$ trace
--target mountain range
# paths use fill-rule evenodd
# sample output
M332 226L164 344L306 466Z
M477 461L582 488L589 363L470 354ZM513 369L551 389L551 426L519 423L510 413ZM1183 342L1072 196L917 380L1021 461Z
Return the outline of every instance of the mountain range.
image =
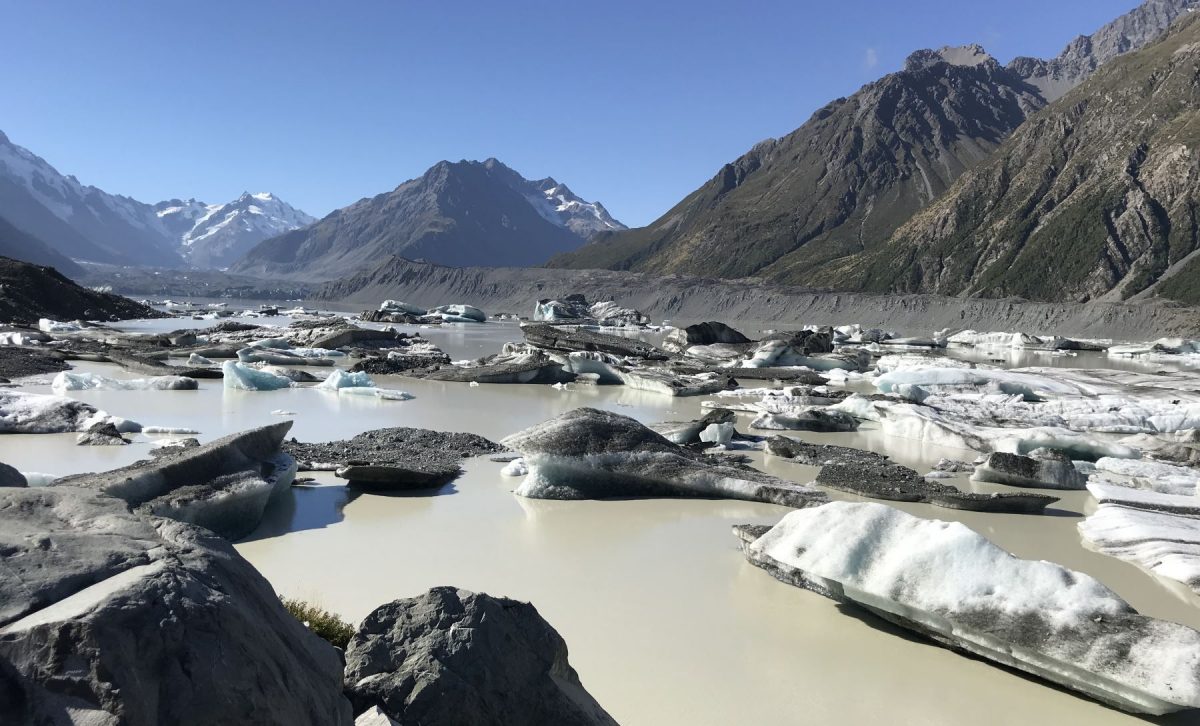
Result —
M246 194L225 205L208 205L192 200L163 202L153 205L81 184L75 177L64 175L39 156L16 144L0 131L0 221L0 241L24 234L23 248L30 251L21 259L46 265L44 247L67 259L131 266L184 267L224 267L262 240L315 220L269 194ZM65 271L71 267L61 263L56 265Z
M454 266L483 265L534 266L557 254L578 248L598 232L627 229L598 202L587 202L552 177L532 182L494 158L483 161L438 162L420 177L405 182L391 191L361 201L333 212L316 223L262 242L230 269L234 272L255 275L286 275L307 279L333 279L374 265L393 255Z
M1063 97L1108 62L1150 44L1193 5L1188 0L1150 0L1091 35L1078 37L1054 60L1018 58L1003 66L978 46L919 51L907 58L904 68L818 110L808 122L787 136L760 143L647 227L597 235L589 245L550 260L550 267L599 268L716 275L723 277L760 276L777 281L852 289L907 289L992 294L1019 288L1011 286L934 285L910 275L894 284L888 278L888 257L909 249L902 240L893 241L898 230L952 188L961 195L961 177L1008 150L1013 133L1047 117L1046 106L1071 103ZM1071 293L1081 299L1107 293L1116 284L1112 275L1108 284L1093 285ZM1059 291L1034 286L1021 288L1024 294L1054 297ZM1105 92L1097 86L1088 86L1070 99ZM862 271L871 265L862 259L878 261L871 276ZM1117 144L1124 140L1115 134L1108 139ZM907 229L909 243L917 232Z

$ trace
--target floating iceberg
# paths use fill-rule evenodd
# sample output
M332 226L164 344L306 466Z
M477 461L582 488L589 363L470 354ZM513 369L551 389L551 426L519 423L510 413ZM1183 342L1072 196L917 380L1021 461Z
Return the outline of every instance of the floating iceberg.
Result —
M38 394L0 388L0 433L52 433L85 432L97 424L113 424L121 433L133 433L141 430L140 424L109 414L81 401L56 395Z
M366 372L349 372L342 369L335 369L325 380L314 387L322 390L334 390L357 387L366 388L374 388L375 384Z
M61 322L45 318L40 318L38 324L39 330L46 333L56 333L75 332L83 329L82 323L76 322Z
M826 494L814 488L767 475L752 468L718 461L674 444L632 418L590 408L579 408L510 436L501 443L522 455L529 473L514 493L525 497L551 499L599 499L629 496L726 498L775 503L794 507L813 506L829 500Z
M429 310L428 315L439 317L445 322L479 323L486 322L487 317L485 312L474 306L458 304L440 306Z
M1164 494L1126 488L1092 484L1087 488L1102 503L1095 511L1077 525L1081 536L1097 550L1105 554L1135 563L1160 576L1184 583L1194 592L1200 593L1200 523L1196 497Z
M782 581L860 607L944 645L1041 677L1128 711L1155 714L1200 707L1200 633L1185 626L1140 615L1129 604L1093 578L1049 562L1018 559L964 525L918 518L881 504L833 502L824 506L789 513L773 528L746 526L735 528L749 560Z
M502 476L517 477L525 476L529 473L523 458L517 458L505 465L500 472Z
M292 386L292 381L285 377L257 369L242 363L227 360L222 366L224 388L251 391L268 391L284 389Z
M104 377L88 372L72 372L64 371L57 374L51 384L52 389L59 392L66 391L95 390L124 390L128 391L145 390L198 390L198 384L195 379L181 376L162 376L138 379L115 379Z

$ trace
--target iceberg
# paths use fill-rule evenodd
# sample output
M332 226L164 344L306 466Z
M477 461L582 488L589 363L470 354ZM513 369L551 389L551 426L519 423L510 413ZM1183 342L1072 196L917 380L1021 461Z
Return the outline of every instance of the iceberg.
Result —
M45 318L40 318L38 324L39 330L46 333L57 333L76 332L83 329L82 323L76 322L61 322Z
M663 496L741 499L798 507L812 506L828 501L827 495L815 488L767 475L747 466L722 462L679 446L631 418L590 408L579 408L517 433L500 442L522 456L529 473L514 493L523 497L550 499L592 499Z
M331 390L335 391L339 389L359 387L366 388L374 388L375 384L366 372L349 372L339 368L334 370L325 380L313 387L322 390Z
M50 385L54 391L107 390L143 391L152 390L198 390L198 384L195 379L181 376L160 376L138 379L115 379L104 377L88 372L72 372L64 371L57 374Z
M1181 582L1200 595L1200 520L1196 516L1196 497L1171 495L1094 484L1087 487L1101 503L1096 510L1077 525L1080 535L1099 552L1134 563L1162 577Z
M459 304L452 304L433 308L428 311L428 315L439 317L445 322L478 323L486 322L487 316L482 310L474 306Z
M1143 616L1105 586L1089 576L1049 562L1018 559L963 524L921 519L879 503L834 502L789 513L774 527L736 526L748 560L783 582L859 607L941 644L1031 674L1130 712L1158 715L1200 706L1200 632L1179 624Z
M84 402L62 396L38 394L0 388L0 433L49 433L86 432L94 426L100 424L112 424L120 433L134 433L141 430L141 425L123 418L113 416Z
M285 377L257 369L242 363L227 360L222 366L224 388L249 391L270 391L284 389L292 386L292 381Z

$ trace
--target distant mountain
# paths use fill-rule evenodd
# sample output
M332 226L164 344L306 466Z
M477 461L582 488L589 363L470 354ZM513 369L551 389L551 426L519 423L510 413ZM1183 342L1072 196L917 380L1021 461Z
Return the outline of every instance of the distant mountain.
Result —
M263 240L314 223L316 219L286 203L269 193L252 194L247 192L230 203L210 205L192 199L183 201L177 199L157 203L154 207L157 216L164 226L180 239L182 254L190 264L203 268L226 268Z
M495 159L483 161L439 162L418 178L403 183L394 190L339 209L314 224L264 241L231 267L231 271L257 275L281 275L318 280L337 278L396 255L454 266L479 265L535 265L556 254L577 248L598 231L626 229L598 203L587 203L554 179L528 180Z
M761 276L784 282L810 283L829 266L868 252L887 241L899 227L948 190L959 177L989 157L1025 120L1115 55L1140 47L1158 35L1193 3L1186 0L1149 0L1143 5L1086 38L1077 39L1054 61L1019 59L1003 67L978 46L918 51L907 58L904 68L818 110L807 123L787 136L760 143L647 227L597 235L588 245L550 260L550 267L627 269L659 273L686 273L726 277Z
M74 176L64 176L43 159L11 141L0 131L0 216L25 232L43 241L67 257L115 264L173 266L183 264L176 245L157 218L152 207L127 197L109 194L95 187L82 185Z
M54 267L64 275L74 277L82 274L83 270L75 263L37 238L17 228L0 217L0 256L38 265Z
M799 277L833 259L859 252L881 239L948 188L958 176L988 156L1033 111L1045 104L1034 88L975 46L914 53L901 70L868 85L849 98L839 99L816 112L808 122L787 136L759 144L646 228L601 235L588 246L554 259L549 266L604 268L735 277L753 275Z
M1047 301L1119 300L1157 295L1200 305L1200 17L1192 16L1174 26L1162 41L1104 65L1096 74L1024 124L990 160L968 173L941 199L899 229L885 245L827 268L814 277L815 284L887 292L919 292L988 297L1016 296Z

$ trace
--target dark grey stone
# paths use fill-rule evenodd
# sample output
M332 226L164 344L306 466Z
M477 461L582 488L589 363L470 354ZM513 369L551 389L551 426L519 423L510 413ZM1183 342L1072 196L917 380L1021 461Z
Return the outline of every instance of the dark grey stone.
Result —
M346 650L345 688L357 714L376 706L400 723L430 726L523 726L535 724L562 726L615 726L615 722L586 691L568 660L567 644L531 604L439 586L418 597L394 601L378 608L364 619Z

